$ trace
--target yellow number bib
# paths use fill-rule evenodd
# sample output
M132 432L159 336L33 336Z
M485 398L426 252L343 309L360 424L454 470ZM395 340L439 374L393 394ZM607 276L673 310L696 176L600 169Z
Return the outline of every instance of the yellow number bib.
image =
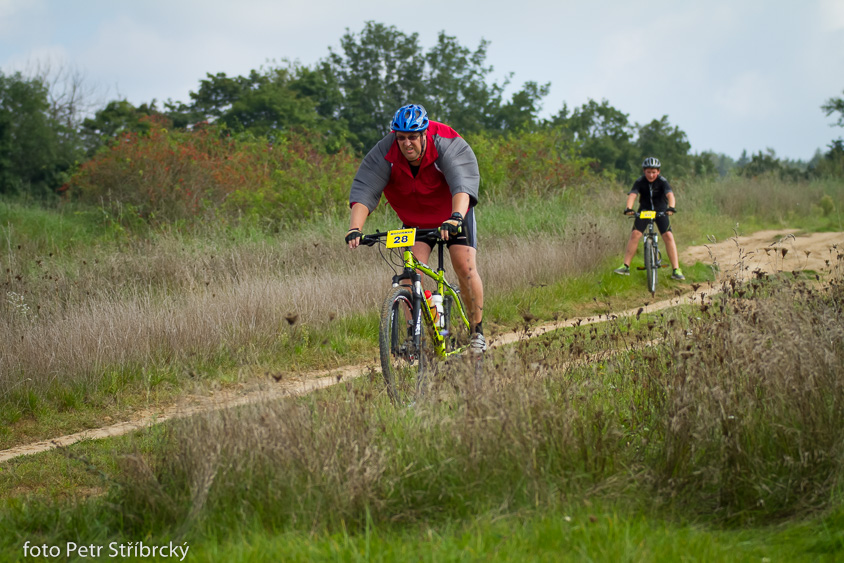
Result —
M639 217L642 219L654 219L656 216L656 212L652 210L648 211L641 211Z
M396 230L388 231L386 245L387 248L393 248L410 247L415 244L415 238L416 228L410 228L408 229Z

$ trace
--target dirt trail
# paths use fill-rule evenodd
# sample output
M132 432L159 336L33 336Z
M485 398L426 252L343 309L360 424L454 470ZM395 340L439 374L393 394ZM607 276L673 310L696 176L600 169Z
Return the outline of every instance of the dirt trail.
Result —
M727 240L690 248L681 254L681 263L689 265L699 262L718 265L720 272L717 282L704 284L681 296L610 314L570 319L530 327L528 333L521 331L496 335L489 346L497 347L566 327L604 321L609 318L631 316L643 312L651 312L678 305L702 300L704 296L717 292L723 279L731 277L741 280L750 279L758 269L765 272L813 270L819 272L828 270L836 258L835 248L844 249L844 233L816 233L797 236L797 230L760 231L748 236L733 237ZM130 420L65 436L11 448L0 452L0 463L20 456L34 454L81 441L121 435L168 420L185 417L204 412L303 394L379 370L374 362L369 364L348 366L331 370L296 373L271 384L266 381L243 385L237 388L215 391L208 395L190 395L173 405L136 413Z
M699 262L716 265L720 268L722 277L734 277L740 280L745 280L753 277L753 271L760 270L767 272L812 270L819 272L829 269L836 256L833 247L844 249L844 233L829 232L798 235L797 229L772 231L760 231L751 235L734 237L723 241L687 249L681 256L681 262L689 265Z

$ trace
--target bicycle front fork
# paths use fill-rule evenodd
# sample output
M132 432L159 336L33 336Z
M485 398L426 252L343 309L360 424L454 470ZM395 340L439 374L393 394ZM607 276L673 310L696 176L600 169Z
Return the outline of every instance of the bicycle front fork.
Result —
M393 277L393 286L399 285L400 280L407 279L411 280L412 328L413 342L416 349L421 353L422 329L423 325L422 316L422 307L427 304L423 293L421 277L416 271L406 271L402 274Z

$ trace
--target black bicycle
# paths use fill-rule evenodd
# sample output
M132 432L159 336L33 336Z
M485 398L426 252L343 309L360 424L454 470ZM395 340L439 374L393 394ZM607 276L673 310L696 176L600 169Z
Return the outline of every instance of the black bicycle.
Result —
M659 248L659 238L655 223L657 217L665 216L666 212L659 212L651 210L644 210L639 212L638 217L647 220L648 224L643 234L644 242L644 267L640 268L646 270L647 280L647 287L651 294L655 295L657 285L658 273L658 269L662 267L668 267L661 263L661 254Z

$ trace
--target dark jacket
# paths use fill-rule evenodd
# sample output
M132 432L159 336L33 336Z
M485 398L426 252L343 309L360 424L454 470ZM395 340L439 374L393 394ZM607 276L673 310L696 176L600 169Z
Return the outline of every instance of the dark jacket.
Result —
M653 184L649 184L644 175L635 181L629 193L634 193L639 194L639 210L646 210L665 211L668 207L668 202L666 194L673 191L670 185L665 178L660 175L656 179Z

